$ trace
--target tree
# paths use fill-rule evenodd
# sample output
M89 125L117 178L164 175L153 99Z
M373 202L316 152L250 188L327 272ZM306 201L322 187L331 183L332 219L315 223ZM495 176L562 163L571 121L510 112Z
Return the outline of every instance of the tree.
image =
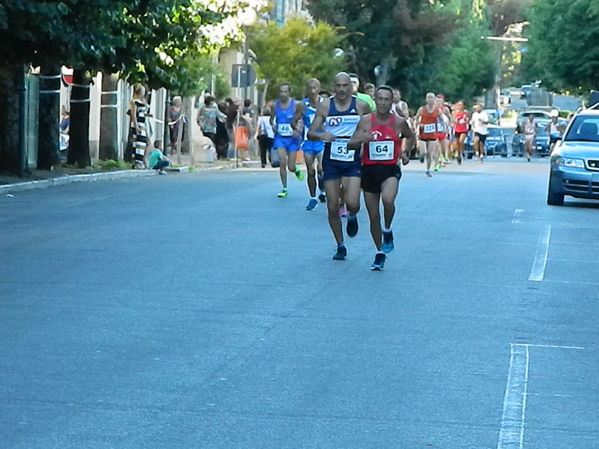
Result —
M257 27L251 36L251 46L256 56L255 61L258 67L258 75L266 81L266 94L271 98L277 94L277 84L281 82L287 82L291 84L293 94L298 96L303 93L306 81L310 78L316 77L325 85L333 80L334 75L343 69L345 62L343 56L335 56L335 50L343 39L332 26L321 22L313 26L303 19L291 19L283 26L279 26L273 23Z
M529 45L523 62L527 67L527 72L531 78L541 79L547 87L565 90L586 90L599 87L599 47L593 44L599 41L599 6L595 0L577 0L565 2L558 0L537 0L533 5L530 12L530 25L528 29Z

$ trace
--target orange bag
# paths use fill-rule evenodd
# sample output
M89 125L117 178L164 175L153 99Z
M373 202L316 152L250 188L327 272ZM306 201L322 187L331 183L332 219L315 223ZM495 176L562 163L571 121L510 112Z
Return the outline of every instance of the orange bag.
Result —
M238 150L249 150L249 135L247 127L235 127L234 132L235 145Z

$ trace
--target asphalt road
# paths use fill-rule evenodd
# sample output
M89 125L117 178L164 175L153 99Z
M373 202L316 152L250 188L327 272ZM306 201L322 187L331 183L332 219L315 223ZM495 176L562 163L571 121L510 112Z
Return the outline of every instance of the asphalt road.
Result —
M334 243L326 222L325 206L307 213L305 186L292 180L289 199L276 199L278 184L275 171L222 171L66 186L0 197L0 395L0 447L29 449L138 448L348 449L425 448L454 449L597 449L599 445L599 325L599 205L572 200L560 208L545 206L547 161L527 164L519 160L451 167L429 180L417 162L403 176L395 227L396 247L382 273L368 270L374 254L365 213L361 211L359 236L348 241L349 260L333 262Z

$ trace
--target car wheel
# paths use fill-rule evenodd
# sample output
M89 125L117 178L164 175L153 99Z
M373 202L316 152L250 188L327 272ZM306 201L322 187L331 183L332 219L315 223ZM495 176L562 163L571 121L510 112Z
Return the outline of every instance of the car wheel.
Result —
M548 188L547 203L549 205L558 206L562 206L564 203L564 194L559 193L555 191L554 186L553 188L551 178L549 184Z

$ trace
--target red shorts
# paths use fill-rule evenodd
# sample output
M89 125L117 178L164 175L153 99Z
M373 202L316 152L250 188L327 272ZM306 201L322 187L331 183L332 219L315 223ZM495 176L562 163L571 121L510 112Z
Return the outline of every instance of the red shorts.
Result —
M437 140L442 141L446 140L447 136L447 134L445 133L437 133L436 136L437 136Z

